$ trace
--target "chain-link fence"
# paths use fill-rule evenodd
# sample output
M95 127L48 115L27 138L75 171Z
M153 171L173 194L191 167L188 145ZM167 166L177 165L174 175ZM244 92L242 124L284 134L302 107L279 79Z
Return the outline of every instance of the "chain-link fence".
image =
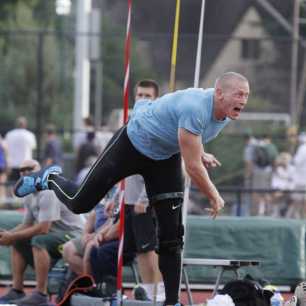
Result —
M41 132L43 123L51 121L56 123L59 128L71 129L74 94L75 33L49 32L10 31L0 33L0 40L2 46L0 56L1 81L0 85L1 123L0 129L3 133L9 128L17 115L22 114L27 116L31 122L31 128L35 129L37 133ZM292 44L291 40L264 37L256 39L251 39L236 37L205 35L204 40L201 76L201 87L212 87L215 79L220 73L230 70L241 72L249 78L251 86L251 94L246 111L288 113L290 109L290 53ZM91 114L95 112L95 103L103 103L103 122L106 123L111 111L116 108L121 108L122 102L123 60L123 36L117 33L111 34L101 35L101 59L91 62ZM141 34L134 37L133 53L131 65L131 78L132 84L136 82L137 78L146 77L156 78L160 83L164 94L167 90L170 69L171 35ZM179 44L176 77L177 88L193 87L197 39L197 35L181 35ZM102 78L97 84L96 69L102 69ZM96 96L95 91L98 86L102 87L101 96ZM130 104L132 105L132 90Z
M0 131L3 136L12 127L17 116L25 115L39 140L39 151L43 145L42 137L45 124L51 122L55 123L63 140L69 167L73 167L74 154L71 143L73 138L72 119L74 100L74 83L75 41L76 33L51 31L8 31L0 33L0 107ZM237 33L232 36L204 35L203 55L201 74L201 87L213 86L215 78L222 72L230 70L241 72L249 78L251 86L251 95L245 112L261 112L277 114L290 112L290 59L292 40L283 38L264 36L250 39ZM288 151L286 133L288 122L284 120L276 121L277 115L264 122L260 116L251 121L243 120L229 125L222 134L206 148L220 159L223 166L211 174L214 180L221 186L227 185L243 186L243 160L244 134L251 132L255 134L271 133L278 144L280 150ZM124 36L121 32L104 29L100 37L101 55L97 60L91 62L91 82L90 103L91 115L95 113L97 103L101 103L103 124L112 123L109 118L116 118L110 116L112 111L122 107L123 64L123 46ZM133 38L131 65L131 83L134 84L140 78L154 78L160 83L162 93L167 92L170 72L171 35L154 33L137 33ZM179 42L176 81L177 88L193 87L197 39L197 35L181 34ZM101 69L102 78L97 81L97 69ZM95 93L98 86L102 87L100 96ZM131 107L133 98L131 90ZM87 34L94 38L98 36Z

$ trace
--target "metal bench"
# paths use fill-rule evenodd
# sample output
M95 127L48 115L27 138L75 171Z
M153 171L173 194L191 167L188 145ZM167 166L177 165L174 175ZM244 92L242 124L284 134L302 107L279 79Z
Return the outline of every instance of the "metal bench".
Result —
M238 279L239 275L238 269L242 267L253 266L258 266L260 261L254 260L237 260L217 259L213 259L191 258L183 258L183 275L184 281L188 296L189 304L193 306L193 301L190 286L187 270L187 266L211 266L216 268L220 267L221 268L217 276L217 277L213 292L213 296L216 294L219 287L222 276L225 271L233 271Z

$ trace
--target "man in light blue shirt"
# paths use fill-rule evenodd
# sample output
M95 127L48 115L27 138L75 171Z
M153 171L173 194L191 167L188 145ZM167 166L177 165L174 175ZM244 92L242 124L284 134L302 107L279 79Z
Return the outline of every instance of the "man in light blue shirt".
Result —
M186 170L191 179L208 199L211 206L211 216L215 218L224 205L224 201L208 175L207 168L219 166L219 161L212 155L205 152L203 145L215 137L229 121L237 119L247 102L249 94L249 84L247 79L240 74L233 72L228 72L223 74L216 80L214 89L192 89L180 90L163 96L153 102L145 101L140 101L136 104L134 113L129 123L118 131L111 140L80 186L76 185L62 177L58 168L51 167L30 176L21 178L15 186L15 194L20 197L37 190L52 189L61 201L76 213L83 213L91 210L115 183L126 177L135 174L143 175L149 200L155 211L158 222L159 231L159 267L164 279L166 298L165 305L174 305L178 303L180 276L182 240L184 231L181 219L181 207L183 200L183 183L181 167L181 155L184 161Z
M178 133L179 129L185 129L193 134L202 136L202 142L206 143L215 137L231 119L226 117L219 120L215 119L213 115L213 105L214 90L213 88L205 90L193 88L179 91L175 93L166 95L156 100L157 103L143 100L136 103L132 117L128 125L127 130L128 136L135 148L145 155L155 160L167 159L180 151Z

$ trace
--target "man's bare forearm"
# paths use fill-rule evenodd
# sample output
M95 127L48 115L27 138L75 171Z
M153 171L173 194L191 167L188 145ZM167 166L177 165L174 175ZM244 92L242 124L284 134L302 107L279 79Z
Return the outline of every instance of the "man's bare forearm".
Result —
M198 166L188 167L186 169L191 179L197 186L202 193L207 196L209 200L215 200L220 196L215 186L212 182L205 167L201 165Z
M18 240L29 239L36 235L45 234L49 233L45 226L41 226L41 224L35 224L33 225L32 225L14 232L12 232L13 237L14 241Z

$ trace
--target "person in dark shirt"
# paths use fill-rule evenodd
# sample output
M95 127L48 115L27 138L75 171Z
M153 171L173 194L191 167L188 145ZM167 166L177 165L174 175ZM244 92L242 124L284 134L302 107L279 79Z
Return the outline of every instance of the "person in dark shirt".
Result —
M94 141L95 139L95 131L91 131L86 133L86 141L82 144L80 146L77 152L76 161L76 173L79 173L85 166L86 168L86 161L87 161L89 157L98 156L99 152L98 148Z
M52 164L62 165L63 161L63 155L61 142L58 137L56 133L56 129L54 125L53 124L49 124L46 128L46 143L44 148L43 157L43 165L45 166L54 165Z

